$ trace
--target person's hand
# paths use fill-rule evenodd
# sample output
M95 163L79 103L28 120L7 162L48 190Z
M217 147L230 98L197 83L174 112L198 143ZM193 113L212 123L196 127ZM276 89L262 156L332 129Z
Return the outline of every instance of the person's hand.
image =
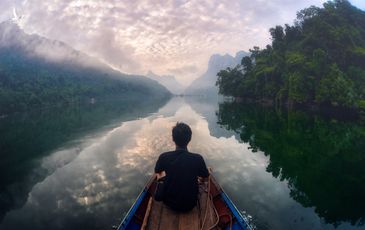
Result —
M213 170L211 166L208 167L208 171L211 175L213 171Z
M158 180L166 176L166 172L164 171L163 171L159 173L156 173L157 179Z

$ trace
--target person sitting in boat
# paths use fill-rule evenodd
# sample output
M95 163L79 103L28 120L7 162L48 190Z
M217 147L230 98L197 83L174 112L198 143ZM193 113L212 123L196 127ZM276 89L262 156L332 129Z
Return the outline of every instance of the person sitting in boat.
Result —
M164 177L164 192L163 201L167 206L176 211L183 212L189 211L195 207L197 203L199 190L198 185L198 177L206 178L210 175L203 158L200 154L189 152L187 148L188 144L191 140L192 132L190 128L187 124L178 122L172 129L172 138L176 146L176 150L168 152L162 153L157 160L155 168L155 172L158 178Z

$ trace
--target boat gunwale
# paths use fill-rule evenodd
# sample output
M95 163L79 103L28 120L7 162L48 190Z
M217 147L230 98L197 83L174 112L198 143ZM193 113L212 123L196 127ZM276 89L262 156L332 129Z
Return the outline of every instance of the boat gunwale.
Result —
M254 230L248 222L248 219L242 215L232 201L219 183L218 183L213 175L211 175L210 178L215 187L217 188L219 192L217 195L221 197L221 198L228 207L229 209L236 219L238 223L243 229L248 230ZM144 186L143 190L142 190L129 210L117 228L117 230L121 230L125 229L133 218L133 216L136 212L148 194L150 188L153 183L156 179L156 175L152 175L151 177Z
M147 194L150 187L154 181L156 177L156 175L152 175L145 185L144 186L143 190L141 191L132 205L123 219L117 228L117 230L120 230L125 229L125 228L130 222L132 220L133 216L136 212L145 198Z
M228 195L220 184L216 181L215 177L211 174L211 176L210 177L215 186L220 190L220 194L219 194L223 200L227 205L230 210L235 217L236 217L237 221L242 228L245 229L249 230L253 230L248 221L248 219L241 214L238 209L229 197Z
M248 220L247 218L246 218L242 215L234 204L226 193L222 190L222 194L221 195L222 199L223 199L230 209L232 213L236 218L238 223L240 224L243 229L253 230L251 226L249 225Z

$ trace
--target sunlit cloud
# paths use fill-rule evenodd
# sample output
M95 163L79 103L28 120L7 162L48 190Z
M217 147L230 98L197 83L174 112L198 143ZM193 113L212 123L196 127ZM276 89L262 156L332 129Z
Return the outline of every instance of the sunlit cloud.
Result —
M214 53L226 53L233 54L240 50L247 50L255 45L263 46L270 42L269 38L268 29L277 24L292 23L297 11L311 5L321 5L324 0L303 0L299 1L283 0L264 1L260 0L223 1L211 0L186 0L150 1L144 0L128 1L110 0L106 1L98 0L51 0L47 1L29 0L1 0L0 5L0 21L12 17L14 7L22 17L20 24L28 33L36 33L52 39L62 40L75 48L97 57L126 73L144 74L149 70L161 75L176 75L177 79L184 83L190 82L206 70L208 59ZM364 3L360 0L352 0L358 6L364 8Z

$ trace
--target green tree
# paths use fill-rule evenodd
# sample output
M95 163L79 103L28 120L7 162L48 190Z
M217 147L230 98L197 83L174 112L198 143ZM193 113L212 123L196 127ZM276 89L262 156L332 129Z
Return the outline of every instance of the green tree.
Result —
M337 105L347 107L353 107L359 105L359 101L365 101L365 12L353 6L346 0L336 0L324 3L323 8L312 6L298 12L294 25L277 26L269 30L271 35L272 43L264 49L257 47L250 48L251 56L244 58L241 62L242 68L230 69L221 74L217 83L221 94L259 100L270 100L282 103L297 104Z
M329 103L333 105L347 106L353 104L354 94L351 84L346 78L345 74L337 67L334 63L330 68L329 72L321 79L316 99L318 102L325 103Z

